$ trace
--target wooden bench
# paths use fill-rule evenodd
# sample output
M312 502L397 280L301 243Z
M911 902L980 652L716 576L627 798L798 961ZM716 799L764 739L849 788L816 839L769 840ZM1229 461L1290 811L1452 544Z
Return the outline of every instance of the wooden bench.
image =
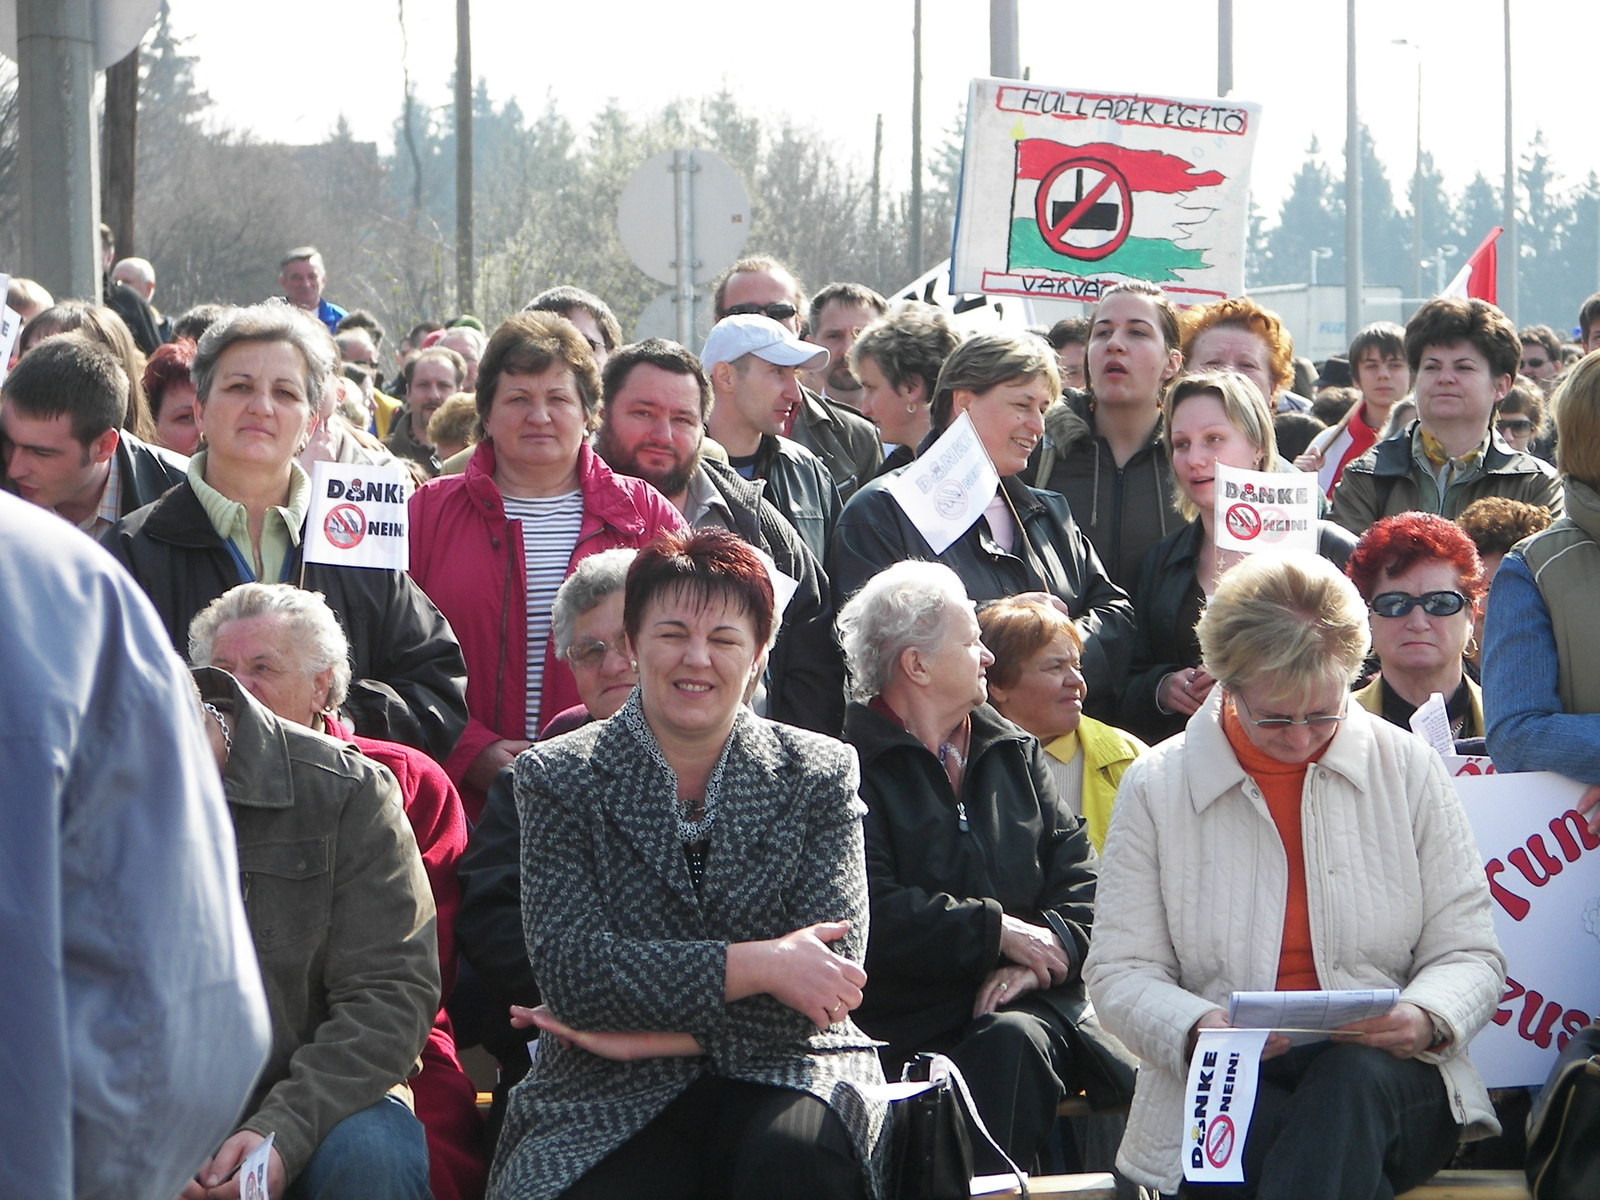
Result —
M1477 1171L1445 1171L1438 1174L1427 1183L1402 1194L1396 1200L1532 1200L1525 1174L1519 1171L1481 1170Z

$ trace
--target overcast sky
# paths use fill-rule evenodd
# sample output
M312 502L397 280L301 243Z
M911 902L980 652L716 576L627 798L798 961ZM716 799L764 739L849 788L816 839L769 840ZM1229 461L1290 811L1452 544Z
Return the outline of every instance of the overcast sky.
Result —
M789 4L714 3L710 0L608 0L562 5L530 0L473 0L473 72L497 102L514 96L527 111L543 108L547 94L580 127L610 97L643 116L675 96L700 96L724 84L747 106L767 116L789 115L834 140L864 171L870 168L875 117L885 114L885 172L890 181L909 176L913 0L816 0ZM377 141L386 154L403 94L402 61L426 104L445 104L454 63L454 4L447 0L413 0L403 6L409 50L403 53L398 0L275 0L268 6L211 0L171 0L174 27L199 57L198 82L216 100L215 118L269 141L321 141L343 113L358 139ZM1360 107L1399 193L1411 174L1416 148L1417 62L1423 62L1423 140L1456 192L1479 170L1497 183L1503 176L1504 51L1501 0L1358 0ZM1342 147L1345 124L1345 4L1340 0L1235 0L1235 96L1264 107L1253 172L1254 196L1272 220L1314 136L1326 153ZM1169 0L1090 4L1077 0L1020 0L1021 58L1036 83L1200 97L1216 95L1215 0ZM1540 129L1566 183L1600 168L1600 144L1584 94L1600 39L1600 5L1590 0L1513 0L1515 131L1519 154ZM988 72L988 5L981 0L924 0L924 139L931 150L965 102L968 79Z

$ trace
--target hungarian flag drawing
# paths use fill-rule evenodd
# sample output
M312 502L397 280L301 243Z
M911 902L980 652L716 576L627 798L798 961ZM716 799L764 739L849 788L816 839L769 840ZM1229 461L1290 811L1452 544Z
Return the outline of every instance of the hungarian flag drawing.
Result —
M1196 200L1192 193L1224 184L1226 177L1214 170L1201 171L1182 157L1156 150L1140 150L1104 143L1069 145L1041 138L1021 138L1016 141L1016 164L1008 255L1009 269L1036 268L1083 276L1111 273L1158 282L1181 281L1178 271L1204 269L1207 246L1192 244L1195 235L1217 209Z

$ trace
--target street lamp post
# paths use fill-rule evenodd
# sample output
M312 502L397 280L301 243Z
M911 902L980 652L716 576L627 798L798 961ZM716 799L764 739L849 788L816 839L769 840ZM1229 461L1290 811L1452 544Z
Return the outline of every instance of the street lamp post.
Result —
M1410 48L1416 54L1416 153L1412 188L1413 222L1413 295L1420 297L1422 288L1423 238L1423 223L1421 203L1422 193L1422 159L1423 149L1422 126L1423 100L1423 75L1422 48L1418 43L1402 38L1393 40L1391 44Z
M1436 283L1435 297L1442 294L1446 285L1446 273L1450 259L1459 253L1458 247L1452 243L1434 248L1433 257L1423 260L1421 266L1434 268Z
M1363 306L1362 174L1361 169L1362 149L1357 100L1357 83L1356 0L1347 0L1347 123L1345 193L1346 220L1345 243L1346 335L1351 339L1362 326Z

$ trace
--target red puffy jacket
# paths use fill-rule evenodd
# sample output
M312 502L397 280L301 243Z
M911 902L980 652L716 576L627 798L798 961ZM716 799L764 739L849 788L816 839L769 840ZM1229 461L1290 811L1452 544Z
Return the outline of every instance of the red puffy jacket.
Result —
M507 519L499 490L493 481L495 461L493 444L479 443L463 474L436 478L417 490L410 501L410 574L445 616L461 645L467 665L468 726L443 766L461 791L468 817L476 821L486 797L462 780L467 769L487 746L502 739L525 739L526 659L526 584L521 522ZM586 444L579 448L578 472L584 512L578 540L567 569L569 574L584 557L607 549L642 547L661 533L686 528L682 517L666 498L642 480L616 475ZM580 700L568 664L557 659L552 642L546 644L539 726Z

